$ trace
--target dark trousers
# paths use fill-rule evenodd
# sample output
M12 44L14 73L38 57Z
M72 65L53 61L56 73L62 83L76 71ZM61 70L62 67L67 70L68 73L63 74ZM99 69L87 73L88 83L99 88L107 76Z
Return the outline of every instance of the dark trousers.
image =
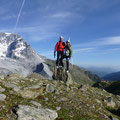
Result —
M69 59L71 58L67 57L66 58L66 69L68 72L69 68Z
M63 51L57 51L57 57L56 66L63 66L61 67L65 66L63 64Z

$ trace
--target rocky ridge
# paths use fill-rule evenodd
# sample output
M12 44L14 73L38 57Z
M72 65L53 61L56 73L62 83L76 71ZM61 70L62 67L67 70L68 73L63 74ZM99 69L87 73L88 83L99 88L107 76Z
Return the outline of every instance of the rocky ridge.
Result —
M78 84L75 82L72 84L67 85L65 82L57 80L51 80L51 81L45 78L39 74L32 74L29 76L25 78L18 74L13 74L0 79L0 110L0 119L7 120L17 120L15 119L22 120L55 120L119 120L120 118L120 108L119 110L120 104L120 96L118 95L116 96L105 91L97 88L92 87L89 85Z
M71 75L73 81L77 82L79 84L86 84L93 85L95 82L100 81L101 81L101 78L98 76L94 74L93 74L89 71L87 71L75 65L72 65L70 62L70 71L69 71ZM46 62L45 62L53 73L53 75L56 70L55 65L55 61L48 59L47 58ZM64 60L64 66L66 66L66 62Z

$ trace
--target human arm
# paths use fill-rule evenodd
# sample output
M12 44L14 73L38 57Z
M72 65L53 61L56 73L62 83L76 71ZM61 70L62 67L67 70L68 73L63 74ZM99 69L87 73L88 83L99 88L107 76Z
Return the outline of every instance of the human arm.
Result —
M58 49L59 42L57 42L56 46L55 44L54 53L54 57L55 59L57 49Z
M57 44L55 46L54 52L56 52L58 48L59 42L57 42Z

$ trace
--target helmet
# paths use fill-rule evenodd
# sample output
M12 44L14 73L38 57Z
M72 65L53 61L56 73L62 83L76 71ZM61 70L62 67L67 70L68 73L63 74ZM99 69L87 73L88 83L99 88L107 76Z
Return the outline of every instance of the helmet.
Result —
M67 40L66 43L70 43L70 40Z
M60 36L60 39L63 39L63 36Z

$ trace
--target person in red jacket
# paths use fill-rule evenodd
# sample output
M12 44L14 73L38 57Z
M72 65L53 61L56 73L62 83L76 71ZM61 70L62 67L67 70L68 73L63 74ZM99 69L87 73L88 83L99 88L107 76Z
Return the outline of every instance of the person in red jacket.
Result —
M63 52L65 45L65 43L63 41L63 36L61 36L60 39L59 43L58 41L57 44L55 46L54 54L54 58L57 50L57 57L56 66L58 67L59 66L64 67L63 62Z

